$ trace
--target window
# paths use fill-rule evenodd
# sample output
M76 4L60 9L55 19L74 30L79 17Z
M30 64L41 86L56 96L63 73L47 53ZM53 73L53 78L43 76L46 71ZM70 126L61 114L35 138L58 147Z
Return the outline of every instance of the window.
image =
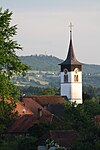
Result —
M78 82L78 75L74 75L74 81L77 82Z
M67 69L64 69L64 82L68 82L68 73L67 75L68 71Z
M78 68L75 68L74 73L75 71L74 78L74 82L78 82Z

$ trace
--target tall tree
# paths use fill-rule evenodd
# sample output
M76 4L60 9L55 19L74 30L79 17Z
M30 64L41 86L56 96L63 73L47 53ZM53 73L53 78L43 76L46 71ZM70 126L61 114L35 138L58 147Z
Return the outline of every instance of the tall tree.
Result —
M15 74L19 74L24 75L26 72L28 68L28 66L22 63L16 54L16 50L22 50L22 47L14 39L14 37L17 33L17 25L11 26L12 14L8 9L4 10L1 8L0 9L0 123L3 123L3 128L5 128L5 127L8 123L9 118L11 118L12 111L16 105L15 104L18 97L18 93L19 93L16 87L13 85L11 81L11 77ZM0 126L1 128L2 126L2 125Z
M17 27L16 25L12 26L11 27L11 23L12 17L11 19L12 13L11 11L10 13L8 9L3 11L1 7L0 12L0 70L3 71L3 74L9 77L10 77L15 73L19 73L24 74L27 68L28 68L27 65L23 64L20 60L16 54L16 50L22 50L22 47L16 42L18 41L13 40L13 38L17 33Z

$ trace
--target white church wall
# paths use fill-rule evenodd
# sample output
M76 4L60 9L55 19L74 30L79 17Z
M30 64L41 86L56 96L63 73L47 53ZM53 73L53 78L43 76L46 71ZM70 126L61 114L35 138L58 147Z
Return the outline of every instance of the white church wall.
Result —
M78 82L81 82L82 84L82 71L80 71L77 73L78 77ZM75 82L74 79L75 72L73 70L71 73L71 82Z
M68 72L68 82L64 82L64 72L61 72L61 96L67 96L67 98L73 102L77 101L76 102L77 104L81 104L82 102L82 72L80 71L77 73L78 77L78 82L75 82L74 79L75 72L73 70L72 72Z
M63 83L65 84L61 84L61 96L67 96L68 98L69 99L71 95L71 85L67 83L68 84Z

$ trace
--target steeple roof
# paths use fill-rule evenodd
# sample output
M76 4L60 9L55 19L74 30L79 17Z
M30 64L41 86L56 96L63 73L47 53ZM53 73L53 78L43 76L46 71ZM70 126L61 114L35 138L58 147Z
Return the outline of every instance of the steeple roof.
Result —
M59 65L72 65L70 64L75 65L81 65L81 63L76 59L73 47L72 38L72 31L70 27L70 40L68 53L67 57L64 62L63 62ZM73 26L71 25L70 23L71 27Z

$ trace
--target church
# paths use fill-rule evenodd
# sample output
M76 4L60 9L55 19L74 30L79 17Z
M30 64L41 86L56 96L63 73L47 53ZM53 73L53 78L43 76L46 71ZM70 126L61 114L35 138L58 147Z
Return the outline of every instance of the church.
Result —
M73 26L70 22L70 40L68 52L67 58L60 64L59 64L61 67L61 96L66 96L69 101L74 102L77 104L82 104L82 64L76 59L73 47L72 36L72 28Z

